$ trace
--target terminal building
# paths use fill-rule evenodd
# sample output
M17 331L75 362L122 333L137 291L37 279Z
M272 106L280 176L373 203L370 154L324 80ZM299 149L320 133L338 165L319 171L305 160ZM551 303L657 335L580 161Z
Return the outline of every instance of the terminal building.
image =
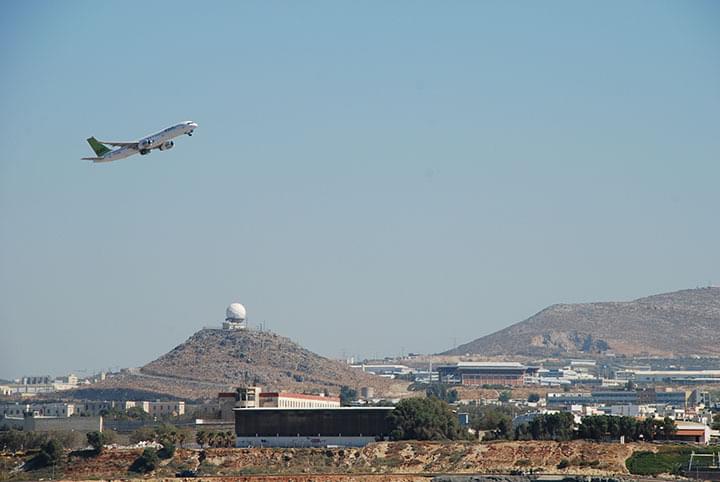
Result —
M607 390L603 391L547 393L547 405L634 405L650 405L655 404L672 406L678 408L684 408L688 406L690 400L690 396L689 392L683 391L671 391L637 390L626 391L616 390Z
M284 408L266 407L264 408L235 408L236 447L310 447L349 446L360 447L372 442L389 439L390 425L387 417L394 407L345 407L323 408Z
M448 384L473 385L503 385L516 386L526 384L537 378L539 367L531 367L515 362L460 362L455 364L441 365L437 367L440 382Z
M233 409L238 408L336 408L341 406L340 398L332 396L283 392L263 392L261 387L257 386L239 387L233 392L222 392L218 394L221 418L227 420L233 420Z
M616 372L616 378L626 380L632 380L638 383L667 383L690 384L699 384L720 383L720 370L661 370L639 369L625 369Z

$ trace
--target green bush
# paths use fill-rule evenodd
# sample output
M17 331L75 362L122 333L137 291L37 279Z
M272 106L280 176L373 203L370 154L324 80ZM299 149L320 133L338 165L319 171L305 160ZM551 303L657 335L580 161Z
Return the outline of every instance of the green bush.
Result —
M130 468L130 471L140 473L147 473L151 472L156 469L159 463L159 457L157 451L153 448L148 447L143 451L142 455L135 460Z
M53 439L49 439L42 447L40 453L36 456L35 461L39 466L47 466L54 465L60 462L64 453L63 445L57 440Z
M13 451L19 451L37 449L41 449L44 444L49 440L49 436L47 433L37 432L26 432L21 430L11 429L6 431L0 431L0 445L4 450Z
M115 435L110 432L103 432L93 431L95 432L90 432L86 435L88 443L94 449L97 454L100 454L104 448L106 444L112 443Z
M171 442L167 440L160 441L163 446L157 453L160 459L169 459L173 457L176 449L175 445Z
M557 467L558 469L562 469L566 468L570 466L570 461L567 459L563 459L558 463Z

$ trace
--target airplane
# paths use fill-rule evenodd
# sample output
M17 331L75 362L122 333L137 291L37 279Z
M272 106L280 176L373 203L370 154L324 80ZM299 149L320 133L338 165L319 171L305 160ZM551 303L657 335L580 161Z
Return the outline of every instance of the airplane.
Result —
M170 149L174 146L174 138L185 134L191 137L198 124L192 121L186 121L167 128L159 132L143 138L135 142L117 142L99 141L94 137L87 138L87 141L95 153L97 157L84 157L83 160L90 160L95 163L108 162L123 159L135 154L148 155L154 148L163 151ZM118 147L118 149L112 150L108 146Z

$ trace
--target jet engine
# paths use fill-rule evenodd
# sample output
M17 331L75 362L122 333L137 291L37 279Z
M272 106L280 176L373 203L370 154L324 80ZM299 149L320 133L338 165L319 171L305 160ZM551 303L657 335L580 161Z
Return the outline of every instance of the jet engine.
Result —
M163 151L170 149L174 146L174 141L166 141L166 142L160 145L159 148L162 152Z

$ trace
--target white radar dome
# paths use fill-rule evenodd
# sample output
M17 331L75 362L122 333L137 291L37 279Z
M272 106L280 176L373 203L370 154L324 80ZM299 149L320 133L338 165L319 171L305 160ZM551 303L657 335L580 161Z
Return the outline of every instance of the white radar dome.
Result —
M231 321L244 321L246 318L246 309L242 304L238 303L233 303L228 306L226 313L226 320Z

